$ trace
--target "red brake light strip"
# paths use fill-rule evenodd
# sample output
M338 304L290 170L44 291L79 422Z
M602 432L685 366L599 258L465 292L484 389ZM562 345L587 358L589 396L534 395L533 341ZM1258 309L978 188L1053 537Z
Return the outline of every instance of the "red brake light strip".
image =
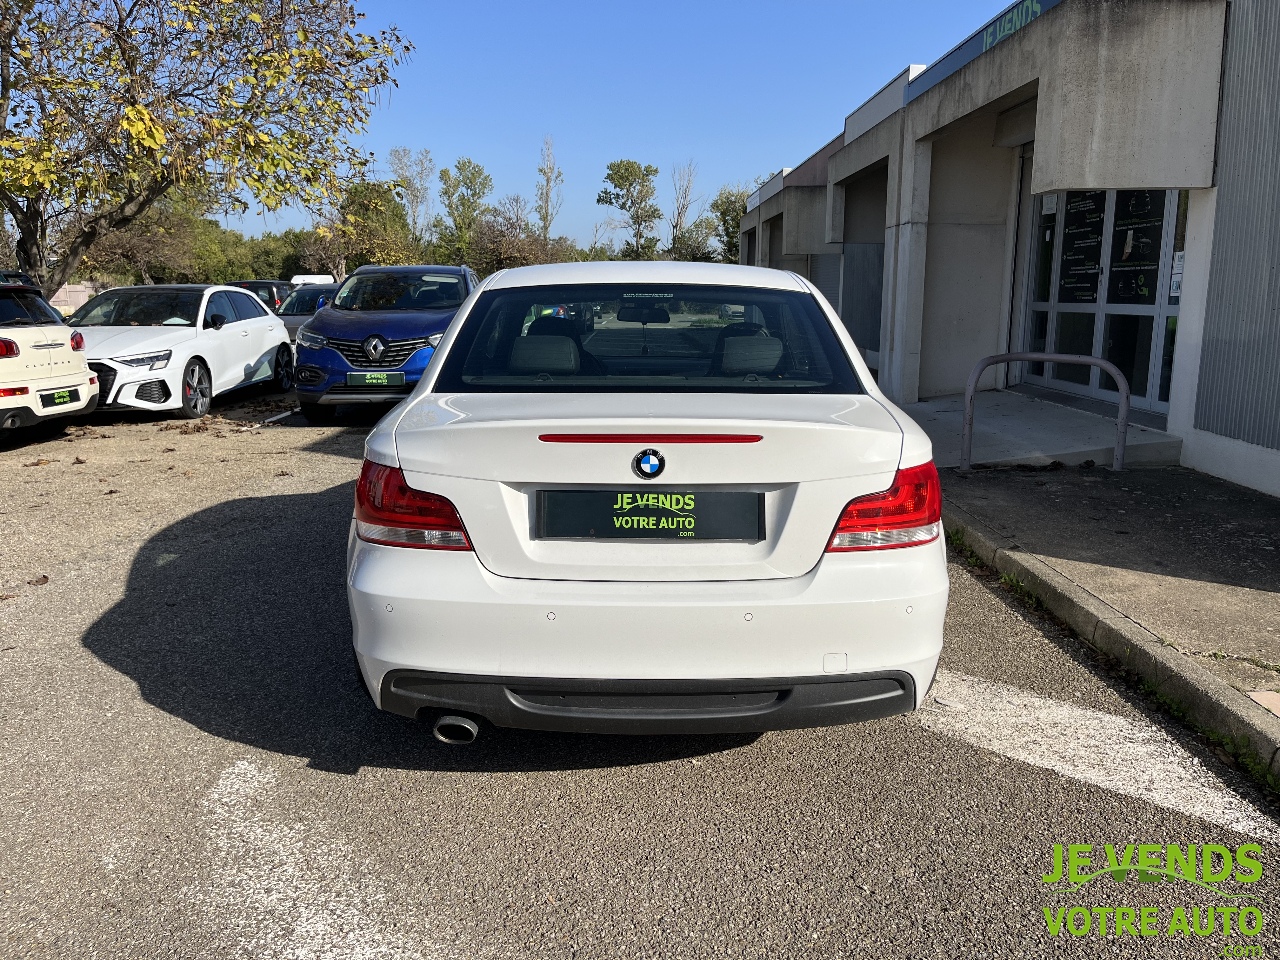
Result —
M614 444L662 444L667 445L690 444L741 444L761 442L762 435L733 434L637 434L544 434L539 436L539 441L551 443Z

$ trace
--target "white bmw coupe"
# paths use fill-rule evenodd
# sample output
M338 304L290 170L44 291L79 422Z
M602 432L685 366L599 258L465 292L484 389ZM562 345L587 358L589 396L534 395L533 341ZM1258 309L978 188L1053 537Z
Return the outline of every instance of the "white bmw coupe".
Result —
M174 411L186 418L198 418L208 414L213 396L241 386L270 381L283 392L293 388L294 355L286 325L249 292L232 287L205 285L154 285L114 288L96 296L74 312L68 323L83 334L90 367L100 380L100 406L119 406L158 411Z
M355 651L368 690L381 709L429 721L441 741L470 742L484 725L604 734L754 731L842 724L916 709L932 682L941 649L948 590L939 482L927 436L879 392L849 335L815 287L795 274L757 268L669 263L593 263L522 268L493 274L461 307L414 394L383 419L367 439L349 544L348 587Z

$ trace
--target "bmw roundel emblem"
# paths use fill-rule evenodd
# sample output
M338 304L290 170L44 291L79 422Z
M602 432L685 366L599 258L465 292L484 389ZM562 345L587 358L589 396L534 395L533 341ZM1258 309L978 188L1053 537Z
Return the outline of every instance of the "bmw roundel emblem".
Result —
M638 453L632 461L633 472L642 479L654 479L662 473L665 467L665 458L655 449L645 449Z

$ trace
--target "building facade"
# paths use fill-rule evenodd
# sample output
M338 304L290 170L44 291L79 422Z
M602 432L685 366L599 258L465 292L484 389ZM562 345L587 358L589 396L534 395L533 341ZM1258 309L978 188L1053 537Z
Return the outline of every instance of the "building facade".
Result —
M1280 496L1280 4L1273 0L1020 0L931 66L909 66L845 119L843 132L795 167L782 170L753 194L741 227L742 262L793 270L809 278L836 308L887 394L899 404L961 393L974 363L989 354L1025 350L1094 355L1115 362L1130 384L1133 406L1182 440L1183 464ZM1023 384L1096 405L1118 402L1117 383L1094 367L1049 363L990 368L980 384L985 390Z

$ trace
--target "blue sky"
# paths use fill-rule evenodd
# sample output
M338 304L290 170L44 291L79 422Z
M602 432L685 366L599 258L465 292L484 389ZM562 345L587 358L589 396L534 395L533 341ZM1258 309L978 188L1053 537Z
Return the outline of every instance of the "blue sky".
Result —
M395 23L417 46L411 60L398 69L399 88L390 91L375 112L363 144L382 158L392 146L428 147L439 166L469 155L494 176L494 198L513 192L532 197L542 136L552 134L565 179L563 208L554 229L585 243L609 211L593 203L609 160L628 158L659 166L659 200L666 208L672 167L691 158L697 163L699 192L709 199L722 183L744 181L796 164L842 130L843 117L909 63L931 63L1009 4L1009 0L812 0L802 3L767 3L754 0L650 0L646 3L455 0L451 3L360 0L369 28ZM230 221L250 234L307 224L304 212L288 211Z

